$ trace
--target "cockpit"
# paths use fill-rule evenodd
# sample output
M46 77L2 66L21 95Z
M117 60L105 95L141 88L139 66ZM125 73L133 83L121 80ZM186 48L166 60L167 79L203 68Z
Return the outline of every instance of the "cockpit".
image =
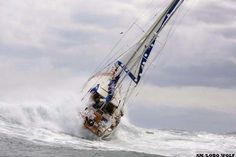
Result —
M93 108L98 110L98 111L102 113L106 113L110 115L112 115L116 109L117 107L111 102L110 102L106 104L104 100L104 97L102 96L98 93L93 93L91 96L92 99L94 103L92 104Z

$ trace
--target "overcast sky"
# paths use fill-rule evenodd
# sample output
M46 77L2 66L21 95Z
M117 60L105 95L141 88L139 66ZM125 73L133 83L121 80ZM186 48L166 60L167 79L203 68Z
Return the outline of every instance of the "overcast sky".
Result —
M159 12L161 6L165 6L166 0L155 0L148 6L150 1L142 0L68 0L56 0L52 1L44 0L10 0L6 1L0 0L0 70L1 74L0 81L0 98L2 102L7 95L17 90L50 88L55 89L67 89L80 91L81 85L101 62L121 36L120 32L125 31L136 18L140 19L140 25L149 18L145 16L140 18L139 14L147 8L149 13ZM236 131L236 0L187 0L182 9L184 11L188 11L186 15L181 17L160 56L149 70L138 95L133 103L128 106L128 115L133 123L143 127L163 129L174 129L199 130L217 132L231 132ZM157 53L155 49L153 53Z

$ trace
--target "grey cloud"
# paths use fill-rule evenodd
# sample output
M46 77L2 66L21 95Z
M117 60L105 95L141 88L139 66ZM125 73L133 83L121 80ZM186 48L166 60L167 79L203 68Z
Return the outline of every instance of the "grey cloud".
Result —
M161 56L157 58L155 68L150 68L152 69L148 75L148 83L151 83L155 85L166 86L205 86L225 88L236 88L236 66L234 62L230 61L232 58L236 58L235 34L236 30L233 24L227 23L227 17L230 17L231 22L235 17L234 9L228 9L224 6L221 6L217 3L212 4L208 10L208 4L199 8L204 12L199 14L199 9L192 12L193 17L191 16L187 18L190 23L185 23L186 25L182 24L176 28L175 33L169 40L163 51ZM217 21L209 21L204 18L206 17L219 18L223 22L215 23ZM211 23L206 25L198 24L201 22L207 21ZM158 53L158 49L153 51L153 53ZM221 18L216 15L227 16ZM222 14L222 9L226 13ZM198 16L202 16L199 20ZM222 24L219 27L218 24Z
M122 18L119 14L115 15L100 14L94 13L78 13L80 14L76 14L73 19L76 21L74 22L78 22L82 24L94 25L95 26L104 28L109 29L116 27L118 27L117 24L117 23L121 24L124 23L123 16ZM119 26L121 26L120 24Z
M6 56L14 58L38 58L43 56L43 53L41 49L33 46L16 45L6 44L0 43L0 56Z
M236 88L236 64L234 64L229 61L230 62L211 64L203 63L200 65L189 65L185 67L183 66L167 66L163 68L154 70L151 71L149 82L150 83L161 86L206 86L210 87L229 88Z
M50 48L55 47L57 49L58 47L63 48L66 52L66 48L70 48L75 47L86 45L90 42L91 42L91 37L92 39L93 32L88 32L77 30L71 30L59 29L55 29L50 32L57 38L55 38L53 39L48 46Z
M227 6L222 3L217 3L217 2L215 3L208 3L207 5L203 6L197 10L194 14L194 19L195 17L198 22L203 22L207 24L213 24L211 25L218 24L222 25L227 24L232 24L236 19L235 15L236 13L236 9L232 7L228 7L234 5L233 2L229 3L229 5Z
M46 57L55 68L67 68L73 70L76 74L78 71L87 72L93 70L107 54L119 37L115 33L119 34L118 30L126 25L129 26L128 18L124 17L127 14L111 13L102 11L99 14L98 7L96 10L97 14L90 11L86 12L86 7L80 11L80 9L73 11L69 16L72 27L62 27L56 28L57 24L48 27L43 38L43 48L36 48L28 46L17 46L9 42L7 46L2 44L0 47L2 55L10 57L29 57L33 58ZM226 29L220 31L213 36L209 32L211 26L202 28L195 32L190 29L186 29L187 26L180 25L180 30L173 39L169 41L172 45L166 47L163 53L174 55L172 63L169 62L168 55L165 61L169 66L158 71L158 70L149 75L153 78L150 82L155 84L170 85L192 85L229 86L235 86L235 74L234 65L222 60L226 60L231 56L227 54L221 54L222 58L220 63L209 65L214 62L218 62L220 61L214 58L221 53L218 52L223 50L231 52L236 50L231 46L227 46L231 43L225 43L218 39L221 34L228 38L234 38L234 29ZM194 23L192 27L200 21L207 21L208 17L217 18L213 15L223 14L219 16L227 16L219 19L228 20L228 17L232 18L234 10L216 3L204 6L200 6L200 9L193 12L193 16L186 18ZM86 26L92 26L95 28L103 28L103 32L100 32L95 29L84 30L80 28L81 25ZM198 55L206 59L199 61L201 65L192 66L187 64L198 60L197 55ZM184 60L187 62L184 66L176 67L173 65L178 65L180 60ZM199 33L199 32L206 35L209 39L205 40L201 35L193 33ZM215 47L210 38L217 39ZM169 51L176 52L176 45L178 45L178 53L174 54ZM207 45L203 45L202 39L209 43ZM92 7L93 3L90 3L87 7ZM185 34L190 34L187 39ZM223 11L228 13L221 14L222 10ZM184 45L180 42L184 40ZM209 61L209 64L203 63ZM220 42L222 46L218 46Z
M230 114L222 112L217 112L212 110L208 110L199 108L192 108L176 107L165 105L158 107L154 107L150 105L144 105L146 106L135 104L129 108L128 112L130 120L135 124L142 127L154 128L163 129L175 129L191 131L207 131L217 133L228 133L236 131L236 119L235 115Z
M233 27L223 28L219 29L214 31L214 33L219 33L226 39L232 40L231 39L235 42L236 42L236 27L232 26Z
M75 87L78 91L81 84L77 79L86 76L86 79L100 63L118 39L120 31L124 31L133 21L136 16L140 15L138 11L147 6L142 3L135 1L129 2L122 0L123 4L117 1L101 1L99 5L91 1L81 2L63 0L57 3L53 1L49 4L45 1L38 1L37 5L26 5L20 6L25 2L15 3L13 8L10 2L3 11L5 18L1 18L0 25L4 26L0 31L2 35L0 43L0 66L3 77L1 77L1 88L0 93L5 93L6 89L14 92L16 87L40 88L42 86L56 88L66 88L65 86ZM221 6L219 1L215 3L211 3L207 1L193 9L192 13L186 16L183 23L177 29L174 36L169 41L163 52L164 56L155 62L164 62L166 66L158 67L149 72L150 83L154 85L171 86L210 86L226 88L236 87L236 68L234 63L228 59L235 57L235 42L231 41L235 36L234 25L231 23L235 21L235 10L231 7ZM134 109L130 109L130 116L135 123L140 125L149 127L187 129L192 130L235 131L235 118L220 112L206 111L199 109L173 108L174 107L153 108L139 105L135 105ZM21 45L21 39L30 39L35 42L26 41ZM228 1L230 5L235 4L234 0ZM29 34L31 38L26 38L24 34ZM17 14L21 15L24 20L18 17ZM20 36L14 36L18 31ZM19 12L14 12L16 7ZM33 11L33 15L28 15ZM23 63L25 66L20 68ZM60 86L65 83L64 87ZM141 112L142 118L139 117Z
M47 46L51 46L64 48L81 47L88 46L91 51L94 45L103 44L104 46L105 47L111 45L113 42L114 44L114 34L111 32L108 33L108 31L100 32L96 30L88 29L90 30L81 30L78 25L78 29L77 30L59 29L52 29L51 32L55 37L51 43L49 43L53 45L49 45ZM111 40L106 40L106 38L111 38Z

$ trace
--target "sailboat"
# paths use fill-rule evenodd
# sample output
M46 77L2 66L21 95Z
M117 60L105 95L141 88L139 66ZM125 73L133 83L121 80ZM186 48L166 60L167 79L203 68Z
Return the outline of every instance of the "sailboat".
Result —
M84 127L92 133L99 137L106 137L113 133L117 128L121 120L121 118L124 114L124 106L131 95L133 90L136 88L140 81L145 70L145 66L150 56L157 39L160 33L166 25L171 18L179 8L184 1L185 0L172 0L168 6L145 33L138 42L133 45L130 49L114 60L113 60L105 67L100 71L96 73L91 77L88 80L83 90L87 92L86 108L81 113L81 117L83 118L83 122Z

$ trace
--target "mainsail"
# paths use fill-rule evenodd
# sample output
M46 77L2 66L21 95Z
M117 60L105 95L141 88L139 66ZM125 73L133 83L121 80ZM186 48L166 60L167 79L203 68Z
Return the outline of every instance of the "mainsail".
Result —
M89 87L88 94L89 92L89 104L81 115L84 120L84 127L90 130L91 132L100 137L107 137L113 132L120 122L120 120L123 115L123 111L124 105L127 101L130 96L136 88L140 81L141 77L144 72L144 68L146 64L151 59L150 55L152 51L159 34L173 15L183 2L185 0L172 0L172 1L161 15L147 31L140 40L121 56L116 58L116 60L109 63L108 66L91 77L87 83L87 87Z
M116 89L120 90L123 85L125 96L126 98L129 93L131 85L135 86L139 83L143 73L144 73L144 68L147 62L155 44L158 36L167 23L185 0L172 0L171 2L164 11L151 26L136 44L133 45L130 50L126 52L123 56L119 57L112 63L113 67L112 68L108 66L108 69L105 69L95 74L92 78L97 78L97 81L95 81L94 86L103 80L108 80L107 83L102 83L104 84L100 86L107 92L106 102L109 103L117 92ZM124 82L125 78L130 78L130 82L125 87Z
M144 68L145 65L150 55L157 38L159 34L164 27L174 14L176 10L180 7L184 0L173 0L172 2L162 14L154 23L149 29L143 36L140 41L136 44L135 50L131 52L118 60L117 63L127 74L136 84L138 84L141 78Z

